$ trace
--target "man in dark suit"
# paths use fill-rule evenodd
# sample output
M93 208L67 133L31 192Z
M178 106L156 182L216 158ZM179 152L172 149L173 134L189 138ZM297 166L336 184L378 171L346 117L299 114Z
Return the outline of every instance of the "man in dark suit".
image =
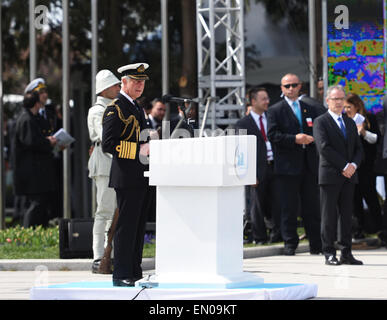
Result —
M278 200L275 196L276 192L275 178L273 171L274 158L270 143L267 138L267 119L266 114L270 101L268 94L265 88L255 87L249 90L249 99L252 107L250 113L236 123L236 130L246 130L248 135L255 135L257 138L257 157L256 180L256 184L249 187L250 199L251 203L250 210L250 217L252 225L252 233L254 241L261 244L267 242L267 232L264 217L272 219L273 223L273 228L270 241L280 241L279 219Z
M387 159L387 136L386 132L387 124L387 95L383 97L383 102L384 120L384 128L383 145L383 159Z
M386 170L387 166L386 164L384 167L384 178L385 196L386 196L383 207L383 231L379 234L379 238L387 245L387 168ZM383 99L383 112L384 118L383 125L384 123L383 130L383 141L381 153L382 155L382 161L383 161L385 165L387 161L387 95L385 95Z
M299 93L302 85L298 77L293 74L287 74L281 80L281 87L284 99L269 108L267 113L268 119L268 137L273 147L274 159L274 172L277 176L279 195L281 202L281 229L282 237L285 243L284 255L294 255L299 242L297 231L297 215L301 213L306 233L309 240L311 254L317 254L321 253L320 220L318 189L317 181L318 177L318 160L313 135L313 120L320 115L319 110L299 100Z
M354 187L358 180L356 169L357 169L361 162L363 153L361 143L355 122L342 113L344 106L345 92L343 87L338 85L328 88L326 100L328 105L328 112L322 115L315 120L314 129L314 135L320 159L319 166L319 181L320 189L322 222L321 233L323 253L326 259L326 264L330 265L349 264L362 264L362 262L354 258L351 252L352 239L351 234ZM339 262L336 257L336 250L333 243L336 239L337 221L339 217L340 224L340 229L338 243L341 250L341 257Z
M144 112L138 105L135 100L142 95L148 77L145 72L149 65L145 63L137 63L124 66L117 70L121 74L122 88L116 99L106 108L103 118L103 129L102 146L103 152L107 152L113 155L110 177L109 186L115 189L119 214L114 239L114 261L113 286L134 286L136 281L142 278L142 271L141 264L145 230L148 209L146 200L149 192L148 178L143 177L146 166L143 161L149 153L149 144L140 142L140 131L147 128Z
M166 106L162 101L162 100L157 98L152 101L152 108L149 114L150 123L151 123L153 129L158 130L161 128L162 122L164 118L166 111Z

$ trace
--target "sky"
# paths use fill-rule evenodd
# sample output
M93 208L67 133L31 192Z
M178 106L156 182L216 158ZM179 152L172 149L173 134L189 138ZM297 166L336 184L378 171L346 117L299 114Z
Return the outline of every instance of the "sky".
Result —
M277 25L270 21L270 20L266 15L266 11L264 5L260 3L256 4L251 3L251 9L245 16L245 25L246 45L255 44L257 48L261 53L261 57L267 57L289 55L302 55L301 46L308 55L308 42L307 34L301 35L290 32L284 21Z

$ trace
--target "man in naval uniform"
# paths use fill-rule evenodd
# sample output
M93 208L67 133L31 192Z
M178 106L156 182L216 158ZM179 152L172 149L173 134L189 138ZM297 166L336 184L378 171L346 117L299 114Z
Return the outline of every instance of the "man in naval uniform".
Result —
M103 127L102 150L113 155L112 164L110 174L109 186L115 189L119 214L114 239L114 261L113 286L134 286L136 281L142 278L141 262L148 208L145 199L147 199L149 190L148 179L143 176L147 166L140 161L149 154L149 144L140 142L140 132L147 127L144 113L135 100L142 95L145 85L145 80L149 79L145 72L149 65L145 63L137 63L120 67L117 71L121 74L122 88L116 99L107 107L103 116Z
M96 92L97 98L95 103L89 110L87 120L90 139L94 147L88 163L89 177L94 180L96 187L96 192L97 207L94 215L93 236L93 259L92 272L97 273L102 258L104 253L105 241L105 235L111 224L113 215L116 208L116 195L114 189L109 187L109 178L112 160L111 154L103 153L101 144L102 138L102 119L106 108L118 94L120 90L120 80L109 70L100 70L96 76Z

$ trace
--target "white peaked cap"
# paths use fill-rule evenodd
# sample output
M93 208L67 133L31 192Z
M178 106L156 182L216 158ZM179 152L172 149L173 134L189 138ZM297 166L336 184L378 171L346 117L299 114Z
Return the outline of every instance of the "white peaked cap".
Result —
M131 64L123 66L117 69L117 72L121 74L121 76L127 76L133 79L140 80L149 80L149 76L145 74L145 70L149 68L149 64L145 63L134 63L136 64Z
M35 90L39 90L40 88L45 87L45 82L43 78L37 78L33 80L25 87L24 93L30 92Z

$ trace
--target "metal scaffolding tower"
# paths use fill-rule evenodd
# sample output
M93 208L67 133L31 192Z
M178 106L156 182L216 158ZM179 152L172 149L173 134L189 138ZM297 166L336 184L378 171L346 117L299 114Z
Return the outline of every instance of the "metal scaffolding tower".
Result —
M213 130L220 126L226 126L234 123L243 115L245 107L245 76L243 14L243 4L244 0L197 0L197 40L198 62L199 112L199 122L202 127L206 106L208 109L208 115L205 125L209 125Z

